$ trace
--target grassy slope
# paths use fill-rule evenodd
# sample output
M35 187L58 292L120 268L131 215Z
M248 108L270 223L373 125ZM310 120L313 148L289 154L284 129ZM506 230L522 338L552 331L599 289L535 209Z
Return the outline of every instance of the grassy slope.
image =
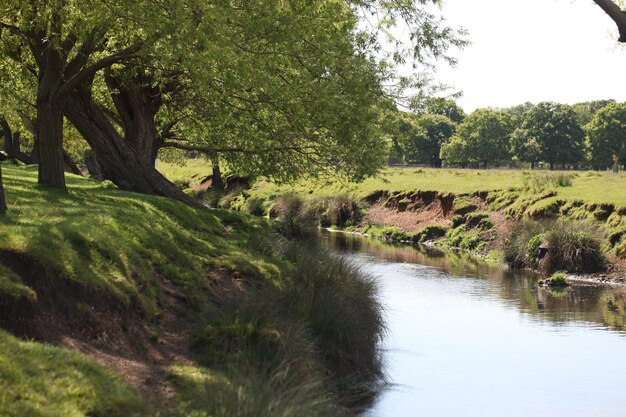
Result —
M281 263L250 249L249 237L267 229L264 221L233 212L196 210L167 199L119 191L83 178L68 175L68 192L38 188L36 167L19 167L3 164L4 183L9 207L8 215L0 218L0 304L23 296L35 301L38 295L22 278L11 260L26 257L44 273L30 278L36 280L71 280L124 303L139 302L147 318L158 312L161 289L155 277L160 276L171 282L190 302L193 310L206 301L208 284L215 278L212 271L270 280L278 279ZM32 342L24 342L0 330L0 416L130 416L148 409L121 379L81 354ZM47 282L54 289L55 282Z
M278 273L276 265L260 256L254 257L248 256L247 241L249 235L264 228L264 223L233 212L196 210L167 199L120 191L92 181L68 175L68 192L42 189L36 185L37 178L36 167L17 168L4 164L5 188L9 213L0 219L0 254L25 254L36 263L65 277L105 291L125 302L138 297L146 311L151 311L158 296L154 278L155 271L171 281L188 295L194 295L202 285L210 269L221 268L236 270L246 274L271 278ZM35 296L3 262L0 257L0 293ZM146 287L139 291L138 283Z
M117 376L81 355L65 350L31 342L21 341L0 330L0 415L7 417L17 417L24 416L77 417L85 415L119 417L143 415L147 410L131 389Z
M296 416L353 415L344 407L364 393L365 377L378 378L377 340L382 330L374 284L338 259L319 257L273 235L265 220L226 210L198 210L164 198L125 192L79 177L67 175L68 192L38 187L36 167L18 167L2 164L9 212L0 219L0 312L9 311L9 323L19 323L13 306L33 306L34 314L47 315L36 307L61 304L59 317L77 319L84 302L98 304L100 299L115 300L103 307L103 321L116 314L106 308L134 312L137 305L141 313L129 316L142 328L158 336L164 315L175 316L191 326L192 351L182 363L160 363L167 368L164 382L178 394L175 403L147 405L117 376L80 353L20 340L0 329L0 416L115 416L151 415L157 407L162 415L227 417L271 415ZM116 355L119 345L86 338L82 341L107 354ZM75 305L71 291L64 295L64 288L86 288L90 298ZM59 325L51 330L62 338L69 330ZM182 302L171 305L172 295ZM121 350L121 357L135 353ZM112 320L111 331L119 331ZM129 337L120 331L113 336ZM121 302L130 308L118 308Z

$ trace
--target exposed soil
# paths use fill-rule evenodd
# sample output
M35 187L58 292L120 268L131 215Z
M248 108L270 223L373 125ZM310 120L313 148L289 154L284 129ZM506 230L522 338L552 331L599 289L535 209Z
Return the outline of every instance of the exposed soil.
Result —
M440 210L431 208L424 209L418 212L412 211L408 211L398 212L397 210L385 207L383 203L376 203L368 209L367 213L363 219L363 222L375 225L394 226L406 232L417 232L421 230L426 226L430 224L438 224L447 227L451 225L451 216L444 216Z
M478 195L471 197L471 207L467 206L460 210L455 210L453 206L455 197L453 194L441 194L434 192L397 193L391 194L385 191L378 191L363 199L370 204L366 214L362 220L362 225L370 224L380 226L391 226L396 227L405 232L414 233L421 231L425 226L433 224L450 227L452 223L452 217L456 214L466 214L473 211L480 211L488 213L490 219L493 224L493 228L482 233L481 238L489 241L486 250L503 251L507 237L512 233L516 220L500 211L493 211L484 200L486 196ZM569 275L572 280L583 282L609 285L626 286L626 260L611 256L609 260L609 267L607 271L601 273Z

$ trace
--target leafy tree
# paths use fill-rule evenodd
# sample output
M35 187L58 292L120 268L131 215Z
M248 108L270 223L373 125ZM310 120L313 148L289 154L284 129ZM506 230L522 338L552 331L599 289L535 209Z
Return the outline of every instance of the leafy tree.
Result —
M459 125L455 135L441 147L441 159L448 164L482 164L485 168L489 165L500 165L510 160L509 149L509 137L513 129L512 121L509 115L504 112L490 109L478 109L472 113Z
M407 155L412 154L413 161L417 163L426 163L437 168L441 167L442 163L440 157L440 153L442 145L447 142L454 133L456 129L456 124L446 116L435 114L425 114L416 116L416 124L419 130L424 133L415 135L410 144L407 144Z
M11 36L2 36L0 40L5 55L15 61L16 66L26 65L28 71L37 76L37 93L35 98L37 143L39 166L39 183L52 186L65 188L63 144L63 117L69 96L80 84L102 70L135 55L141 46L140 41L125 48L119 48L118 38L123 39L129 36L128 28L142 14L136 13L139 2L118 1L104 2L86 2L78 0L35 0L27 2L15 0L7 0L0 15L0 27Z
M606 167L616 163L626 165L626 103L615 103L613 102L599 110L587 126L587 139L592 163L598 167Z
M576 115L570 106L549 102L541 102L524 113L522 124L514 133L512 142L515 154L520 160L528 162L541 161L547 162L552 170L556 163L565 164L578 164L584 161L584 133L577 120Z
M412 107L417 114L432 114L445 116L457 124L462 122L466 115L464 111L453 99L440 97L429 97L424 100L413 103Z
M63 113L90 145L106 177L123 188L173 197L190 204L194 203L154 169L153 163L159 148L165 146L202 152L253 172L288 180L307 174L340 174L356 179L372 174L384 159L380 141L379 108L384 99L400 97L401 89L411 86L411 80L399 79L397 90L383 89L383 83L398 79L394 66L409 59L415 64L434 58L450 59L445 55L448 44L462 44L455 33L428 11L427 2L386 0L360 1L226 2L209 4L192 0L155 2L118 0L93 4L79 0L23 3L13 0L13 5L0 14L0 24L11 36L2 36L2 48L17 66L26 63L26 71L37 76L37 124L46 124L46 129L34 129L42 157L40 182L63 187L60 157L63 144ZM392 38L393 28L399 19L410 25L410 42L394 41L395 50L382 54L382 39ZM381 17L374 26L359 25L359 18L371 13ZM43 60L37 51L47 54Z
M586 102L577 103L572 106L577 118L579 125L584 128L593 118L596 113L601 109L605 107L609 104L615 102L615 100L610 99L608 100L598 100Z

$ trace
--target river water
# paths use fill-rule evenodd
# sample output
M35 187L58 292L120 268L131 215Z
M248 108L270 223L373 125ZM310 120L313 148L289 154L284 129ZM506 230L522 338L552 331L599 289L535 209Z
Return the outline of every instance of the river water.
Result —
M388 328L383 347L386 372L390 385L364 416L369 417L561 417L626 417L626 290L578 284L561 293L537 288L535 275L491 268L466 256L429 249L393 246L356 236L337 233L323 233L323 239L333 251L362 265L365 271L377 277Z

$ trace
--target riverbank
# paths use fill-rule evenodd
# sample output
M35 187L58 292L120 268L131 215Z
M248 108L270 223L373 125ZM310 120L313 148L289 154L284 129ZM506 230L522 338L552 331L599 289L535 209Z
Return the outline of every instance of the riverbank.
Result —
M195 209L168 199L120 191L108 184L68 175L68 192L38 187L36 167L17 167L5 164L2 170L9 212L0 219L0 415L25 416L105 415L110 416L236 416L263 415L269 408L282 415L352 415L375 391L381 375L378 347L383 328L374 280L321 250L297 244L278 235L266 220L233 211Z
M213 204L235 209L262 216L277 217L281 208L290 205L288 199L300 198L302 213L291 213L305 223L312 220L322 226L357 232L386 241L420 243L429 243L463 250L491 261L503 261L506 256L508 241L521 224L533 222L543 224L544 229L557 220L572 223L572 230L579 224L600 240L601 250L607 260L608 270L592 274L584 274L584 279L602 283L621 284L626 272L626 177L622 174L590 172L560 172L505 170L475 170L412 168L389 168L377 179L370 179L360 184L310 181L292 186L278 186L263 180L250 184L249 189L228 191L221 197L213 198ZM579 275L586 269L573 265L570 272ZM534 261L525 266L533 267Z

